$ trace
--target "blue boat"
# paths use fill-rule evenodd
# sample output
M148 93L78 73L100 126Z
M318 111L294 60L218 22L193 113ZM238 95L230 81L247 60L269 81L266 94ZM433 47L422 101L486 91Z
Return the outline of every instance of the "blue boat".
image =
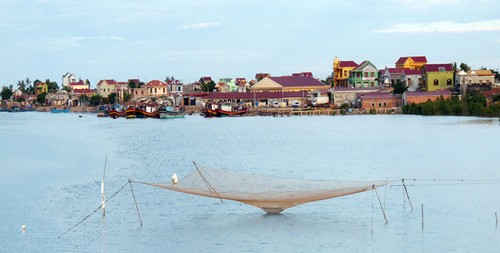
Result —
M50 109L51 113L68 113L70 112L70 108L56 109L58 108L52 108Z

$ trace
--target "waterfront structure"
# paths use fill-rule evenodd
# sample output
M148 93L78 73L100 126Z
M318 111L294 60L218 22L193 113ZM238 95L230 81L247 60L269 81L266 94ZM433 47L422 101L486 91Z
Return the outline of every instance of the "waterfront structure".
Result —
M495 74L490 70L471 70L467 72L461 70L456 76L456 81L459 86L464 93L468 90L484 90L491 89L492 85L495 81Z
M45 104L51 106L59 106L68 105L70 99L68 94L65 90L61 90L54 93L50 93L46 95L45 100Z
M356 107L358 106L360 101L357 101L359 95L367 93L379 92L382 90L378 87L358 88L352 88L336 87L331 90L332 96L332 102L336 108L340 107L345 104L349 107Z
M350 87L360 88L363 87L374 87L379 84L377 83L378 77L378 71L376 67L369 61L364 61L356 67L350 71L349 77L349 81Z
M451 63L445 64L426 64L423 69L422 76L423 74L423 87L425 91L432 91L444 89L449 89L454 87L454 71L453 67Z
M349 83L348 79L349 79L350 72L358 66L358 64L353 61L341 61L336 57L335 57L333 65L333 73L334 77L333 80L333 87L348 87Z
M62 87L65 87L70 85L70 83L75 82L76 82L77 78L76 75L73 74L69 72L68 72L62 76Z
M420 70L404 69L402 73L402 79L404 83L408 88L408 91L417 91L421 89L422 83L422 71Z
M358 95L361 102L360 107L362 109L380 109L380 108L384 109L395 108L399 106L400 105L399 100L396 96L389 92L374 92L370 93L367 93Z
M408 69L419 70L423 69L423 66L427 64L427 60L425 56L408 56L406 57L401 57L396 61L395 66L397 68L403 68Z
M45 83L43 82L39 82L35 84L35 94L38 95L43 93L47 93L48 91L48 85Z
M323 83L312 77L308 76L283 76L281 77L266 77L253 85L250 89L253 92L262 92L266 91L275 92L290 92L303 91L320 90L324 90L329 88L329 86Z
M417 104L426 103L424 102L431 101L435 101L437 98L442 97L445 99L449 99L451 98L451 94L448 90L444 89L446 90L438 90L429 92L423 91L416 91L412 92L408 91L403 94L402 97L402 101L403 105L412 104L412 103Z

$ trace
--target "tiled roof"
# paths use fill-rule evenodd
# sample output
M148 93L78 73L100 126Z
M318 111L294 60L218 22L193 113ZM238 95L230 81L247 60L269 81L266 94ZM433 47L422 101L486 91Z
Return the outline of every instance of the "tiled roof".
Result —
M346 87L335 87L334 90L334 92L348 92L353 91L358 93L365 92L372 92L381 90L381 88L377 87L362 87L358 88Z
M476 72L478 76L494 76L494 75L491 70L475 70L475 72Z
M400 74L404 71L409 69L399 68L387 68L387 70L388 70L390 74Z
M69 84L70 86L79 85L85 85L85 82L80 79L78 82L72 82Z
M448 96L452 94L447 90L446 89L444 90L439 90L428 92L423 91L407 92L406 95L408 97L418 97L437 96Z
M413 60L414 61L420 63L427 63L427 60L425 56L410 56L406 57L400 57L396 63L397 64L401 64L405 63L408 58L412 58Z
M109 84L116 84L116 81L113 79L106 79L105 81Z
M327 85L319 81L312 77L306 76L284 76L280 77L267 77L284 87L307 87L324 86L326 87Z
M306 76L313 77L313 76L312 72L302 72L300 73L293 73L292 76Z
M440 72L440 68L442 68L447 72L453 72L453 67L451 63L446 63L448 64L428 64L424 65L424 68L426 72Z
M356 67L359 65L353 61L339 61L340 68L341 67Z
M153 87L164 86L166 87L167 85L168 84L159 80L153 80L149 82L144 85L143 87Z
M415 70L409 69L404 69L403 71L405 76L406 75L420 75L422 74L422 70Z
M215 92L203 97L206 99L249 99L247 100L256 99L271 99L292 98L307 97L309 92Z

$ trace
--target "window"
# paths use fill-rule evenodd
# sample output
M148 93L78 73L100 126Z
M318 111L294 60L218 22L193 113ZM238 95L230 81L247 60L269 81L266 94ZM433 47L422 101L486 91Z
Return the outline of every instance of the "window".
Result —
M371 87L374 87L374 82L371 82Z
M438 79L434 79L434 86L439 86L439 80Z
M380 101L378 105L380 108L382 105L382 103Z
M347 76L347 72L348 71L344 70L344 75L342 76Z
M374 107L376 105L373 103L371 103L371 106Z
M368 72L364 72L364 77L369 77L369 73Z
M447 85L450 86L452 85L452 80L451 79L447 79Z
M154 92L156 95L157 91L157 88L154 88Z
M446 71L444 67L438 67L439 72L445 72Z
M387 107L385 106L387 105L385 101L383 104L384 107Z
M180 92L182 91L182 86L177 86L177 91Z
M372 77L374 77L374 72L371 72L370 75Z
M361 73L357 72L356 75L356 77L361 77Z

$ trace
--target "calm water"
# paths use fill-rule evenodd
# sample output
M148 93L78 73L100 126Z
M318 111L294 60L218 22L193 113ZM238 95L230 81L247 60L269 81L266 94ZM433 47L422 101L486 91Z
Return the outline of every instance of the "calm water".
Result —
M0 113L0 252L320 252L497 252L500 247L500 234L495 223L495 212L500 213L500 184L477 184L414 186L407 187L415 210L411 211L399 183L402 178L445 179L500 179L500 128L498 120L456 117L381 116L330 117L326 116L286 117L252 117L209 119L195 116L172 120L134 120L97 118L94 114L56 114L34 113ZM98 212L60 239L60 235L100 205L100 181L107 154L107 197L113 194L129 179L156 182L167 182L171 174L176 173L181 177L193 170L192 161L209 166L268 175L313 179L380 180L400 180L391 186L377 190L385 207L389 223L385 224L376 196L371 192L311 203L286 210L282 215L265 215L260 209L234 202L187 195L137 184L133 184L144 224L140 227L130 189L126 188L109 202L105 220ZM423 204L425 225L422 230L421 204ZM23 224L27 226L26 232L20 231Z

